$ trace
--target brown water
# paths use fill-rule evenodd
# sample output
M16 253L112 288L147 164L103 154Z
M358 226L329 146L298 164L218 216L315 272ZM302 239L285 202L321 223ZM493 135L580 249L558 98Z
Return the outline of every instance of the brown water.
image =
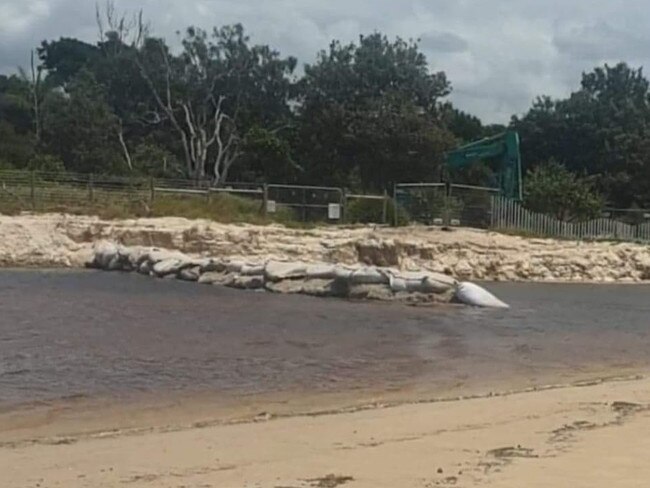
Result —
M507 311L482 310L459 307L415 308L397 304L363 303L242 291L166 280L156 280L134 274L69 271L0 271L0 407L79 396L125 398L132 395L164 392L249 394L294 391L310 393L413 388L435 393L461 386L495 387L513 377L528 385L560 378L588 377L596 372L642 369L650 363L650 286L492 284L487 287L513 306Z

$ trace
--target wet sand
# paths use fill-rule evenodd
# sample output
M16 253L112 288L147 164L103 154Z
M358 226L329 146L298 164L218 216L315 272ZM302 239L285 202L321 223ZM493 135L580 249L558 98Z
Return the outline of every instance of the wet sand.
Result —
M316 487L433 487L437 486L562 487L645 487L650 476L650 380L642 379L485 398L381 408L356 412L259 420L245 424L205 426L169 431L153 429L134 433L105 433L90 437L70 437L24 445L0 447L0 465L4 486L75 487Z

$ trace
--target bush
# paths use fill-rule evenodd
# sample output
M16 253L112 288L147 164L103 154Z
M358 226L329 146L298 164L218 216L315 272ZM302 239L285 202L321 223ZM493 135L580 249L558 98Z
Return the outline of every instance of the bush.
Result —
M394 224L395 206L393 199L388 199L387 206L387 221L383 222L384 201L372 199L355 199L348 202L345 211L345 218L347 223L383 223ZM407 225L410 221L408 213L403 207L398 206L398 225Z
M65 173L65 168L64 163L56 157L48 154L35 154L30 160L28 164L28 169L34 171L40 171L50 173Z
M532 211L551 215L559 220L570 221L591 219L599 216L604 205L603 197L595 189L592 183L588 178L579 176L566 169L563 165L552 160L537 167L528 173L524 184L524 206Z

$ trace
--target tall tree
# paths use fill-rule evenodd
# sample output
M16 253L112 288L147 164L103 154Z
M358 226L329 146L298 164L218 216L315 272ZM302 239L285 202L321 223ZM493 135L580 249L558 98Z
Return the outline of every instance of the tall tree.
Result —
M431 179L441 161L443 151L453 144L453 138L440 119L439 103L451 90L444 73L430 73L426 57L420 52L416 43L397 39L393 41L378 33L367 36L361 36L358 44L344 45L336 41L332 42L328 51L320 52L316 64L305 66L305 77L301 80L300 119L300 154L307 167L310 180L345 186L355 185L378 190L388 187L389 182Z
M547 97L538 98L525 116L521 118L513 118L512 125L519 131L522 141L522 158L528 168L534 168L538 164L552 158L573 171L582 171L598 176L598 184L611 205L622 207L633 205L645 206L650 205L650 99L649 84L641 69L633 69L624 63L613 66L605 65L583 75L580 89L564 100L553 100Z
M89 71L83 69L69 82L67 91L48 98L44 108L43 138L47 151L65 162L66 169L74 171L104 173L123 173L126 169L121 161L121 149L115 136L119 122L107 102L103 88Z
M153 96L160 117L168 121L180 139L188 175L198 180L209 174L216 186L227 180L231 167L242 155L244 134L254 121L269 124L289 115L287 103L290 89L289 76L295 67L295 59L282 59L277 52L265 46L251 46L242 26L237 25L214 30L211 36L201 29L189 28L183 40L183 51L180 56L173 56L163 40L147 39L137 58L141 73Z

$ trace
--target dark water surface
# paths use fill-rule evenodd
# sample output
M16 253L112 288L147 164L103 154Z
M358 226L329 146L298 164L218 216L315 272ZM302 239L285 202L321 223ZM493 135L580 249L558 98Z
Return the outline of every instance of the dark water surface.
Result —
M133 274L69 271L5 271L0 271L0 406L81 395L109 395L118 397L151 392L207 392L263 393L286 390L316 392L384 388L423 387L433 392L461 385L490 385L511 377L522 378L527 384L599 371L646 367L650 361L650 286L496 284L486 285L513 308L507 311L480 310L458 307L416 308L395 304L363 303L238 291L225 288L154 279Z

